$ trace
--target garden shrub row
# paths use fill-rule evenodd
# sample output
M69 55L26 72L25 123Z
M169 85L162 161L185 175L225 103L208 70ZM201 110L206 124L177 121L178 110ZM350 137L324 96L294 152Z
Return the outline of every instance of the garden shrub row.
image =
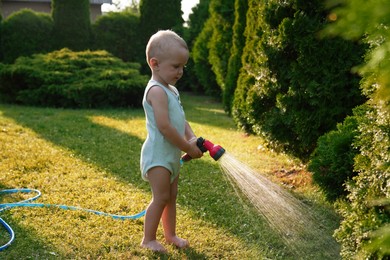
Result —
M53 21L50 15L43 13L34 12L28 9L23 9L3 21L1 25L2 36L0 39L0 53L2 53L2 61L6 63L12 63L18 56L28 56L35 53L47 52L52 50L52 39L51 34L54 27Z
M357 113L355 108L355 118L357 125L356 137L352 140L351 147L358 149L358 153L354 158L353 170L357 175L345 183L346 199L341 200L336 203L337 209L342 217L340 226L335 233L335 237L341 245L341 258L346 259L389 259L390 255L390 134L390 53L389 45L390 33L390 10L387 3L383 1L367 0L346 1L331 11L332 17L337 17L335 22L327 27L325 32L332 36L341 36L346 39L364 42L370 47L365 54L365 61L354 69L363 77L360 83L361 91L368 99L362 110Z
M35 12L29 9L22 9L3 20L0 27L3 36L0 39L0 61L7 63L13 63L19 56L27 56L38 53L46 53L66 47L72 50L77 51L89 49L94 50L106 50L125 61L144 63L144 47L140 45L139 34L139 17L129 12L113 13L99 17L95 23L91 26L85 25L87 33L80 31L79 27L54 22L51 15L44 13ZM76 31L83 35L74 34L70 36L74 32L63 29L68 28L78 28ZM61 35L58 31L62 31ZM64 36L67 40L63 40Z
M317 139L326 132L335 129L337 123L342 122L345 117L352 114L352 109L365 101L359 87L360 77L351 73L351 68L363 62L364 45L339 38L331 38L319 39L318 34L326 25L326 12L322 1L285 1L283 5L277 0L266 1L253 0L248 3L247 24L245 33L247 37L242 59L243 63L243 68L240 73L234 98L232 113L238 125L248 132L265 136L272 148L286 152L307 162L316 145Z
M0 71L0 91L3 101L14 102L29 105L75 108L120 107L140 107L143 93L148 77L140 74L140 65L136 63L126 63L105 51L94 51L72 52L68 48L46 54L36 54L30 57L19 57L14 64L4 65Z
M353 145L354 141L358 134L358 118L364 117L367 108L363 105L354 109L354 115L346 117L343 123L337 124L337 129L329 132L320 137L315 151L312 153L308 168L313 174L313 179L320 187L328 200L333 202L340 198L345 197L348 193L345 187L345 183L352 180L353 177L357 175L357 173L354 169L354 158L359 153L359 149Z

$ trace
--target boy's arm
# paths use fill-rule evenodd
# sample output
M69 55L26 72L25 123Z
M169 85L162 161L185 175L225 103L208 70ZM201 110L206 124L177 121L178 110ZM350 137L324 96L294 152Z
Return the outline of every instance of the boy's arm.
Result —
M185 136L187 141L191 143L192 142L195 140L195 142L197 138L188 122L186 120L185 127Z
M151 87L147 95L147 100L153 108L155 118L157 126L162 135L181 150L189 154L193 158L198 158L202 156L202 152L198 148L195 143L197 142L191 143L185 140L170 123L168 108L168 99L165 92L162 88L158 87ZM187 133L191 134L195 136L187 123L186 122L185 133L187 139Z

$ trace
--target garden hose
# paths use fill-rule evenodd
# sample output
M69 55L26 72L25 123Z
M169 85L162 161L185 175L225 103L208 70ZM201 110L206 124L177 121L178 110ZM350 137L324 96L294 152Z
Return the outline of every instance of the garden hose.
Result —
M8 194L21 192L22 193L31 193L33 192L37 194L33 197L19 202L11 203L6 203L0 204L0 213L5 210L17 207L45 207L49 208L51 207L58 208L66 210L78 210L87 212L92 213L103 216L108 216L113 218L122 220L131 219L136 219L140 218L146 214L146 210L134 215L130 215L128 216L111 214L94 210L89 209L85 209L78 207L62 205L51 204L35 203L30 203L37 199L41 196L41 191L34 189L27 189L12 189L0 190L0 194L4 193ZM1 217L0 219L0 223L6 230L10 236L10 240L5 244L0 247L0 251L4 250L11 245L15 238L15 234L11 226L6 223Z

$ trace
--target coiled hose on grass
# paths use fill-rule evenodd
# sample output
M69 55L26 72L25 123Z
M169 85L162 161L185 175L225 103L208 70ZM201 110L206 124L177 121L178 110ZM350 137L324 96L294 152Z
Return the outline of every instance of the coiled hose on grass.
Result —
M0 194L4 193L8 194L15 193L37 193L34 197L21 201L13 203L6 203L0 204L0 213L6 210L17 207L45 207L49 208L51 207L58 208L66 210L78 210L87 212L92 213L103 216L108 216L113 218L122 220L131 219L136 219L140 218L146 214L146 210L134 215L127 215L129 216L111 214L94 210L89 209L85 209L78 207L63 205L50 204L34 203L30 203L36 200L41 196L41 191L34 189L28 189L25 188L21 189L10 189L0 190ZM15 234L13 230L9 224L0 217L0 224L6 229L10 236L10 240L5 244L0 247L0 252L7 248L11 245L15 238Z

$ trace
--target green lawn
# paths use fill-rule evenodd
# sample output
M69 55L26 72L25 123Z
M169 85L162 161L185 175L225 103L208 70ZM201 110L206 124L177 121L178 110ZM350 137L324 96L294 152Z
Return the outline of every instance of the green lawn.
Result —
M0 213L1 217L9 223L16 233L16 239L10 247L0 253L0 259L147 259L151 258L176 259L331 259L338 258L338 244L322 245L312 241L306 241L313 249L311 255L296 255L273 230L249 202L239 197L220 169L218 164L206 154L202 159L189 162L183 166L179 187L177 229L178 235L187 238L192 246L188 249L181 250L168 246L169 254L163 255L152 253L139 247L143 230L143 219L123 221L79 211L69 211L53 208L16 208ZM151 198L150 187L140 177L139 156L142 143L146 135L143 109L77 110L38 108L0 104L0 188L34 188L42 191L42 197L36 202L68 205L125 215L135 214L145 209ZM329 206L323 201L323 197L310 180L310 176L301 165L284 155L278 155L263 148L261 138L246 135L236 129L232 119L225 114L220 104L207 97L190 95L185 93L181 96L188 120L196 134L223 146L230 154L289 189L312 208L315 213L322 216L319 220L326 230L325 235L330 237L338 222L337 216ZM0 245L8 241L8 232L0 228ZM0 203L20 198L16 196L0 196ZM162 233L161 228L157 234L161 239Z

